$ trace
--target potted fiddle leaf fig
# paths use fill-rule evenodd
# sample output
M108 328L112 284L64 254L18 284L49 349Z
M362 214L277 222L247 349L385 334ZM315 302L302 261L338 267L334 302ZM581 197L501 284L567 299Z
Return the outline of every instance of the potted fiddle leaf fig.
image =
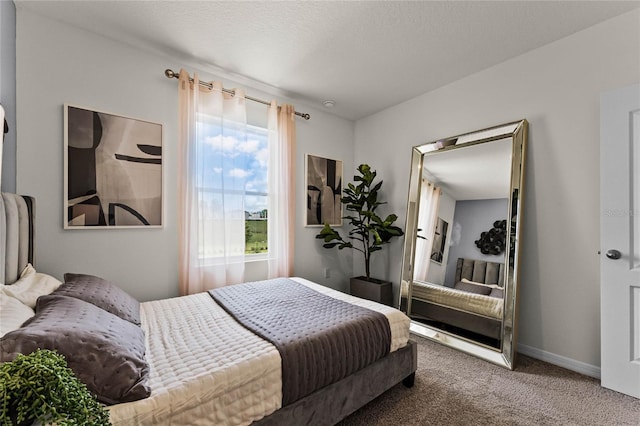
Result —
M349 214L342 218L347 220L351 227L346 238L326 223L316 238L324 241L323 247L330 249L336 247L340 250L348 248L361 252L364 258L365 276L351 278L351 294L391 304L391 286L389 282L372 278L370 272L371 256L374 252L382 250L384 244L389 243L393 238L404 235L403 229L394 225L398 215L392 214L383 219L375 212L380 205L387 204L378 200L378 193L384 181L375 182L377 174L368 164L361 164L357 169L359 175L354 176L354 183L349 183L343 191L344 195L341 200ZM375 285L379 286L385 289L376 288Z
M18 354L13 361L0 363L0 426L43 424L68 425L110 425L109 413L106 409L68 367L65 358L56 352L48 350L38 350L28 355Z

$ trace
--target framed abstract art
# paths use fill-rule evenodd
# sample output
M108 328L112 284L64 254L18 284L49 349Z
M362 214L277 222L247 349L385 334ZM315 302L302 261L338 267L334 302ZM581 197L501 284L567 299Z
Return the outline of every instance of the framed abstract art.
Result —
M342 161L330 159L318 156L307 154L305 161L305 172L306 180L305 184L306 192L306 203L305 226L324 226L324 224L329 224L333 226L342 226L342 205L341 201L343 176L343 166Z
M64 229L128 228L139 227L162 227L163 211L163 183L162 158L163 130L161 124L65 104L64 109Z

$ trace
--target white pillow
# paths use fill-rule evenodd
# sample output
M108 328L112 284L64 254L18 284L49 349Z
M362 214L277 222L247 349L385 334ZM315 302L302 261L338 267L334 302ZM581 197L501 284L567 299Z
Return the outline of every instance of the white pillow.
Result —
M462 278L461 281L466 283L483 286L493 288L501 288L501 287L497 285L493 285L477 282L469 280L465 278Z
M19 300L0 292L0 337L1 337L8 333L21 327L24 322L35 315L34 310L20 302Z
M54 277L41 273L36 272L31 264L27 264L18 281L10 285L2 285L1 290L7 295L16 298L21 302L31 308L35 308L37 299L42 295L46 295L51 293L59 287L62 283Z

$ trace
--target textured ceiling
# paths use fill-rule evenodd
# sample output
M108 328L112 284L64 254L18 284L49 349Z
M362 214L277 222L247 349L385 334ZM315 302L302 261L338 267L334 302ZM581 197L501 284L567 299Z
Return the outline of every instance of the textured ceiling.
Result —
M16 5L93 32L146 49L165 54L176 62L166 64L175 70L186 64L196 65L226 78L321 108L323 100L334 100L336 104L331 113L353 120L366 116L504 61L640 6L639 1L497 1L434 1L414 2L396 1L216 2L178 1L48 1L15 0Z

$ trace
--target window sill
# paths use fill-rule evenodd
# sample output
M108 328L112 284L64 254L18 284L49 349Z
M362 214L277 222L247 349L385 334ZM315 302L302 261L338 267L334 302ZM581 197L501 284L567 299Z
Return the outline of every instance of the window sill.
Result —
M202 266L209 266L227 264L237 264L246 263L267 261L269 258L268 253L260 253L256 254L248 254L244 256L222 257L200 257L200 261Z

